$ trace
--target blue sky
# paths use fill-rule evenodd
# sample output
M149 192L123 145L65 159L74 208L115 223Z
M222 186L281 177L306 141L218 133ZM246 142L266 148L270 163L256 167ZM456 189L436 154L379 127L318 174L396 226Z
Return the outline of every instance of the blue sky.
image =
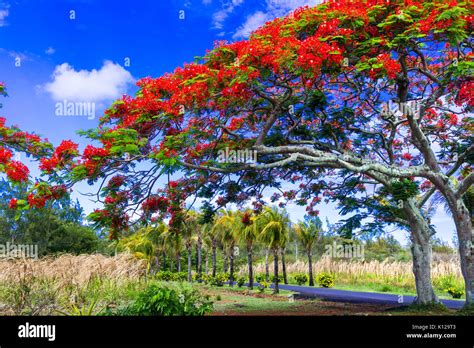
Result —
M293 9L305 4L314 5L319 0L184 0L99 1L85 0L75 1L59 0L0 0L0 80L7 84L9 97L2 101L4 107L0 112L10 123L19 125L23 129L41 134L56 144L63 139L72 139L84 147L87 143L76 134L76 130L93 128L104 109L115 99L126 93L134 93L134 83L136 79L147 76L156 77L204 54L216 40L237 40L246 38L251 31L274 17L284 15ZM56 104L64 101L95 102L95 117L79 116L56 116ZM451 241L454 227L450 219L440 209L433 220L441 237L447 241ZM328 217L331 222L336 222L339 216L332 206L319 206L323 220ZM293 219L302 219L305 210L291 205L288 209ZM85 198L76 193L87 212L95 207ZM85 183L77 186L77 191L85 192L89 189ZM395 232L398 239L405 242L405 233Z

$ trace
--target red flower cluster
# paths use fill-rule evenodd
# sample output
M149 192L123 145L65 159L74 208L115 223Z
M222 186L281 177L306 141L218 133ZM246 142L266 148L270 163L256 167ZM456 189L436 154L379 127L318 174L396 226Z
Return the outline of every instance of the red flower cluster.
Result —
M315 74L319 74L319 72L324 63L328 65L341 64L343 59L342 50L336 43L321 42L318 36L311 36L302 42L300 49L298 51L298 62L303 68L312 70Z
M29 169L22 163L17 161L12 161L7 165L6 170L7 177L11 180L15 182L19 182L19 183L27 181L29 173Z
M105 148L98 148L91 145L87 145L83 153L82 157L84 161L83 163L87 171L88 175L93 175L96 173L97 169L100 164L104 159L106 157L110 155L110 151Z
M12 156L12 152L9 150L2 147L1 149L0 147L0 164L7 164L10 160Z
M27 200L30 207L37 208L41 208L45 206L47 200L46 197L40 196L36 196L32 193L31 192L28 196Z
M64 140L55 150L53 154L50 158L44 158L40 159L40 169L48 173L63 166L74 157L78 154L78 145L70 140Z
M473 94L474 86L474 80L469 80L462 83L462 84L459 90L456 100L456 104L459 106L465 103L469 106L474 106L474 92Z
M116 175L109 180L108 185L109 188L117 188L121 186L125 181L125 176L121 175Z
M16 209L17 205L17 201L18 203L17 199L13 198L12 198L9 203L9 208L12 209Z
M142 205L142 209L146 212L151 212L151 213L159 211L164 212L166 211L170 203L168 199L164 197L158 196L150 196Z

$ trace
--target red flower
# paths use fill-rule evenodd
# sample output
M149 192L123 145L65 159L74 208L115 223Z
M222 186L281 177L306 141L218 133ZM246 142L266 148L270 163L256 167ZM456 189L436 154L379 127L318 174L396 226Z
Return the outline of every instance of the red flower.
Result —
M11 209L16 209L17 205L17 199L13 198L10 200L9 207Z
M146 212L166 211L169 205L169 201L166 197L150 196L142 205L142 209Z
M58 165L59 163L59 159L55 156L53 156L53 157L49 159L47 158L41 158L39 168L44 171L48 173L52 172Z
M37 197L32 193L31 192L28 196L28 203L30 206L31 207L40 208L44 207L44 206L46 202L46 198L42 197Z
M116 201L115 200L113 197L109 196L108 195L105 199L105 204L112 204Z
M23 182L27 180L28 178L29 171L27 167L23 164L17 161L13 161L8 164L6 171L7 177L11 180L15 182Z
M3 164L7 164L7 162L11 159L12 155L12 152L9 150L4 148L0 148L0 163Z
M78 146L79 145L75 143L70 140L63 140L59 146L55 149L55 155L59 157L60 158L62 158L68 155L72 155L73 156L77 154Z
M408 153L404 153L402 156L404 159L409 161L413 159L412 155Z

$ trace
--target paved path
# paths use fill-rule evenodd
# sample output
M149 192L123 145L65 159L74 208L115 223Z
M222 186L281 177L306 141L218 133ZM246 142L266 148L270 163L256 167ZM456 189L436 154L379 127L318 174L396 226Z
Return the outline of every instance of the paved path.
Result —
M397 294L362 292L334 289L316 287L289 285L279 284L280 289L294 291L306 297L315 297L335 301L355 303L363 303L386 304L398 306L409 305L413 302L414 297L405 295L400 300L403 300L402 304L399 302L399 295ZM464 304L464 300L448 300L442 299L441 302L447 307L453 309L458 309L462 308Z

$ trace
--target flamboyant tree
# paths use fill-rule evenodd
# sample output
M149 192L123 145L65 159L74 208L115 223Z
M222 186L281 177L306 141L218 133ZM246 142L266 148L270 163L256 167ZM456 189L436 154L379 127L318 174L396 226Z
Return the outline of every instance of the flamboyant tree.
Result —
M401 192L412 193L420 181L425 185L426 194L437 189L446 200L456 225L462 270L466 285L466 301L471 304L474 279L471 219L462 198L474 181L472 162L474 147L472 143L472 50L473 6L471 2L373 0L357 2L345 0L326 2L314 8L300 8L287 17L275 19L254 32L248 40L231 43L220 42L201 59L158 78L144 78L138 82L139 90L135 97L126 96L115 102L101 119L99 127L84 134L101 144L97 147L89 145L78 159L72 160L75 149L71 144L65 156L61 151L42 159L42 170L51 175L66 174L60 180L102 182L97 200L104 203L104 208L93 213L91 219L110 228L112 237L138 218L171 217L171 228L181 225L185 200L197 194L222 206L230 202L242 202L254 197L256 210L260 208L263 189L269 186L281 191L282 196L307 205L309 215L324 193L318 181L348 171L377 182L393 193L398 186ZM408 218L421 224L424 216L416 213L422 205L410 204L411 194L398 201ZM240 164L237 150L257 151L257 161ZM284 182L300 185L299 190L281 188ZM161 176L168 176L168 183L161 189L158 184ZM178 170L183 178L174 181L169 179ZM362 180L358 190L365 191L366 187ZM426 245L426 237L418 242Z
M32 163L41 159L52 155L54 151L53 146L47 139L42 139L39 135L21 130L16 126L6 126L6 118L0 117L0 173L4 173L7 179L11 184L20 188L22 192L26 192L27 196L22 199L12 198L9 204L10 208L17 210L17 217L19 217L20 211L35 207L39 208L44 206L48 200L56 200L64 197L68 194L66 186L61 184L51 184L47 181L39 179L33 180L30 176L30 169L21 160L30 159ZM4 84L0 82L0 96L7 96L6 88ZM57 151L62 151L61 145ZM71 155L76 156L77 152Z

